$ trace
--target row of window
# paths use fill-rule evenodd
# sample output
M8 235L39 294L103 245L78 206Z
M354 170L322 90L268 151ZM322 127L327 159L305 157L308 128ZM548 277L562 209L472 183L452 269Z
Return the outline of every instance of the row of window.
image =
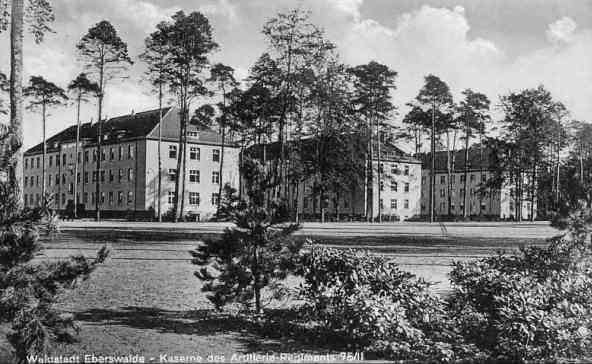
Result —
M117 175L117 181L121 182L125 180L129 181L133 181L134 175L134 171L132 168L128 168L127 171L124 169L119 169ZM39 187L39 176L30 176L32 177L24 176L24 187L28 186L32 187L36 186ZM48 186L52 186L54 182L56 186L60 185L60 175L55 173L55 180L52 175L48 175ZM108 172L108 182L114 182L116 178L114 170L109 169ZM100 173L100 181L105 183L106 179L106 171L102 170ZM83 176L85 184L89 183L89 172L84 172ZM93 170L92 175L92 182L96 182L97 178L97 172ZM61 183L64 184L66 183L66 174L61 174ZM79 172L76 179L77 183L80 184L81 182L81 173Z
M395 181L391 181L390 185L392 193L393 192L398 192L398 183ZM404 183L404 192L407 193L410 191L410 184L408 183ZM384 181L381 181L380 184L380 191L384 191L385 187L384 185Z
M200 193L198 192L189 192L189 205L195 206L199 206L201 202ZM211 200L210 201L212 206L217 206L219 202L219 194L214 192L211 196ZM176 195L174 191L169 191L168 194L168 198L167 200L168 204L174 204L176 199Z
M391 199L390 202L390 209L393 210L397 210L398 208L398 200L396 199ZM403 208L405 209L409 209L409 200L407 199L406 198L403 202ZM384 204L383 199L380 199L379 201L380 209L384 209Z
M189 147L189 159L192 160L201 160L200 149L199 147ZM178 148L177 150L177 145L169 145L169 147L168 154L170 159L177 159L178 153L177 155ZM216 149L212 150L212 161L215 162L219 162L220 160L220 150Z
M399 165L393 165L391 169L391 174L396 175L401 174L401 172L399 168ZM403 174L407 176L409 175L410 171L410 169L408 165L405 165L404 167ZM385 173L384 172L384 165L385 164L381 163L379 169L381 174Z
M134 159L134 146L130 144L126 148L120 145L117 149L113 147L109 148L109 160L115 160ZM60 160L62 165L66 165L68 154L62 154L60 159L60 155L48 155L48 166L53 168L54 162L56 167L60 166ZM41 168L41 156L29 158L24 158L24 169ZM89 162L91 157L90 150L86 150L84 153L84 162ZM101 148L101 160L107 160L107 148ZM92 149L92 161L97 162L97 149ZM82 152L78 152L77 158L77 162L80 163L82 158ZM70 159L74 159L72 153L70 153Z
M446 175L442 175L441 177L440 175L440 184L446 184ZM470 174L469 176L470 182L475 182L476 178L476 174ZM456 182L456 175L453 174L449 177L451 177L451 184L455 184ZM481 182L483 182L487 181L487 175L482 173L481 178ZM463 174L464 175L460 175L460 183L464 183L465 181L465 175ZM422 176L422 184L425 184L426 180L426 176Z
M123 191L117 191L117 205L123 205L127 203L128 205L133 203L133 191L128 191L127 194ZM24 200L25 206L32 206L40 203L41 196L38 192L37 194L24 194ZM107 194L105 192L101 192L101 198L100 203L103 204L106 202L106 196L108 196L108 205L113 205L115 202L115 195L112 191ZM81 201L85 204L89 203L94 204L96 200L96 193L94 192L90 194L86 191L83 195L83 200ZM62 192L61 196L61 204L63 207L66 203L66 194ZM78 193L77 200L80 201L80 196ZM58 204L60 201L60 199L58 199ZM91 197L89 202L89 196Z
M189 182L192 183L200 183L200 171L198 170L189 170ZM168 171L168 175L169 181L176 181L177 177L177 173L176 169L169 169ZM212 174L212 178L211 180L213 184L219 184L220 182L220 173L217 171L213 171Z

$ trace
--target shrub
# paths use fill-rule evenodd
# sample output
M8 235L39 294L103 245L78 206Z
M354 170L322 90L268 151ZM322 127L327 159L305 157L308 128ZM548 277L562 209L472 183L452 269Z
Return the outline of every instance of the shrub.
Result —
M548 247L533 247L521 249L517 254L500 254L473 262L455 264L450 276L454 290L450 300L450 312L462 336L482 349L491 353L493 357L514 361L537 360L563 360L569 358L583 358L592 356L592 258L588 242L589 234L582 231L582 219L575 219L568 224L569 232L564 236L553 239Z
M98 265L103 262L108 254L105 247L98 252L96 259L91 261L82 256L76 256L64 261L50 262L44 261L36 263L31 261L44 249L38 240L40 232L55 232L56 215L49 213L50 209L46 206L34 209L22 210L17 209L18 203L12 186L0 182L0 322L11 323L11 330L8 334L9 341L15 350L16 362L25 364L27 355L43 353L50 340L67 340L73 338L73 331L76 327L71 317L62 315L53 306L62 289L73 288L78 280L87 278Z
M302 287L302 294L310 306L311 317L319 322L320 327L340 336L351 347L369 352L381 357L402 360L428 360L449 361L468 356L477 356L476 349L462 344L462 338L450 330L446 315L444 301L437 296L429 292L429 284L409 273L400 270L395 263L383 257L371 255L365 252L314 247L308 254L304 255L298 273L303 276L305 281Z
M237 225L226 229L221 239L208 239L189 254L193 257L192 263L202 267L194 275L203 282L202 291L211 292L207 298L219 309L228 304L236 302L243 304L248 308L254 305L256 314L262 313L261 291L265 288L274 288L275 293L285 292L281 283L294 268L294 262L300 251L303 242L292 238L292 234L299 229L299 225L286 223L285 206L275 201L270 201L265 198L265 191L272 183L263 166L255 161L248 161L244 163L245 183L247 187L247 199L243 200L233 196L224 197L220 215ZM233 190L227 189L227 193L233 194Z

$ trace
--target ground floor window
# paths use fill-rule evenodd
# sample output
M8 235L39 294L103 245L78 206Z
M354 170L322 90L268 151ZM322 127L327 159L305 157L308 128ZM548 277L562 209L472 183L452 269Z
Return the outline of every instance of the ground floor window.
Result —
M168 201L166 201L170 204L173 204L175 201L175 192L173 191L169 191L168 194Z
M189 204L192 205L198 206L200 203L200 194L197 192L189 192Z
M213 205L217 206L219 202L219 194L217 193L213 193L212 195L212 199L211 201L212 205Z
M127 200L128 204L131 204L133 201L133 193L132 191L128 191L128 195Z

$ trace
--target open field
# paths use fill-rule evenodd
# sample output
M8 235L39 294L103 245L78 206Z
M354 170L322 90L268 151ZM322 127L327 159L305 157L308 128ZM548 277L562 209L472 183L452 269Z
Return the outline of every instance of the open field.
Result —
M100 354L128 354L139 353L157 359L163 353L184 355L195 353L205 356L209 354L302 352L319 353L336 350L335 346L327 347L314 338L271 336L249 322L239 318L211 312L212 307L200 290L201 282L192 275L196 268L191 265L188 252L203 237L216 237L223 228L219 225L197 232L192 230L180 234L176 231L145 226L152 232L134 232L123 228L81 229L66 225L64 231L55 240L47 242L47 248L41 259L55 259L77 254L92 256L104 243L110 247L111 257L88 281L82 282L76 290L68 293L62 298L60 306L64 311L73 313L82 326L78 343L62 344L53 348L55 354L95 353ZM504 227L523 233L520 237L498 237L472 236L428 235L416 236L392 233L392 227L371 226L366 228L366 235L352 234L348 236L320 235L314 240L319 244L342 248L367 249L378 254L385 254L396 260L402 268L435 283L433 289L440 294L450 289L447 279L451 261L473 259L492 254L501 249L515 249L522 244L545 244L543 237L532 237L537 229L518 227ZM369 228L391 231L390 236L380 233L370 237ZM7 342L0 344L0 363L8 349ZM304 226L303 238L310 235L310 231L325 228ZM429 233L433 228L429 226L424 229ZM287 307L288 301L277 307ZM290 282L294 287L299 282Z

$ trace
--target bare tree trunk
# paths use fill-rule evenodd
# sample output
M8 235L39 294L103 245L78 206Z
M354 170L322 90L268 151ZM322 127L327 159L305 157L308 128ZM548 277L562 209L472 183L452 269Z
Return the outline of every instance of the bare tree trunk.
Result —
M377 166L378 164L377 173L378 196L378 223L382 222L382 206L380 202L382 197L381 190L382 179L381 160L381 154L380 156L381 151L380 128L380 124L377 118L376 122L377 134Z
M158 139L157 151L158 157L158 190L157 194L158 202L158 222L162 222L162 201L161 203L162 197L162 137L162 123L163 119L162 108L162 100L163 96L162 89L162 81L159 84L159 116Z
M47 152L46 137L46 106L45 101L42 105L42 135L43 140L42 163L42 186L41 191L42 201L45 201L46 173L46 156Z
M184 208L185 206L186 182L186 176L187 144L187 126L188 114L188 110L186 107L186 113L184 117L184 125L183 146L182 157L183 157L181 173L180 172L181 184L180 219L185 222Z
M432 114L431 137L431 160L430 175L429 198L430 220L432 224L434 221L434 204L435 176L435 117L435 104L433 101L432 106Z
M80 128L81 124L80 115L82 92L79 90L77 101L77 125L76 134L75 157L75 169L74 176L75 174L74 193L74 209L73 213L75 218L77 218L77 207L78 201L77 197L78 191L78 161L79 146L80 140Z
M183 141L184 133L185 102L183 100L182 103L179 118L179 138L177 160L176 172L175 189L175 193L173 201L173 221L178 223L180 213L179 208L179 196L181 188L181 180L182 158L182 154L184 143Z
M468 182L469 160L469 147L470 135L468 119L467 117L465 128L465 138L464 169L464 179L463 202L463 217L466 218L468 217L467 209L468 203Z
M23 70L23 56L24 0L12 0L11 7L11 23L10 34L11 56L10 91L10 121L11 135L10 148L12 153L10 162L9 173L9 181L16 188L18 208L23 207L23 98L23 90L22 86Z
M102 127L102 112L104 92L104 62L101 58L99 81L98 109L97 138L97 153L96 170L97 176L96 181L95 188L96 200L95 198L96 221L100 221L100 181L101 159L101 149Z

